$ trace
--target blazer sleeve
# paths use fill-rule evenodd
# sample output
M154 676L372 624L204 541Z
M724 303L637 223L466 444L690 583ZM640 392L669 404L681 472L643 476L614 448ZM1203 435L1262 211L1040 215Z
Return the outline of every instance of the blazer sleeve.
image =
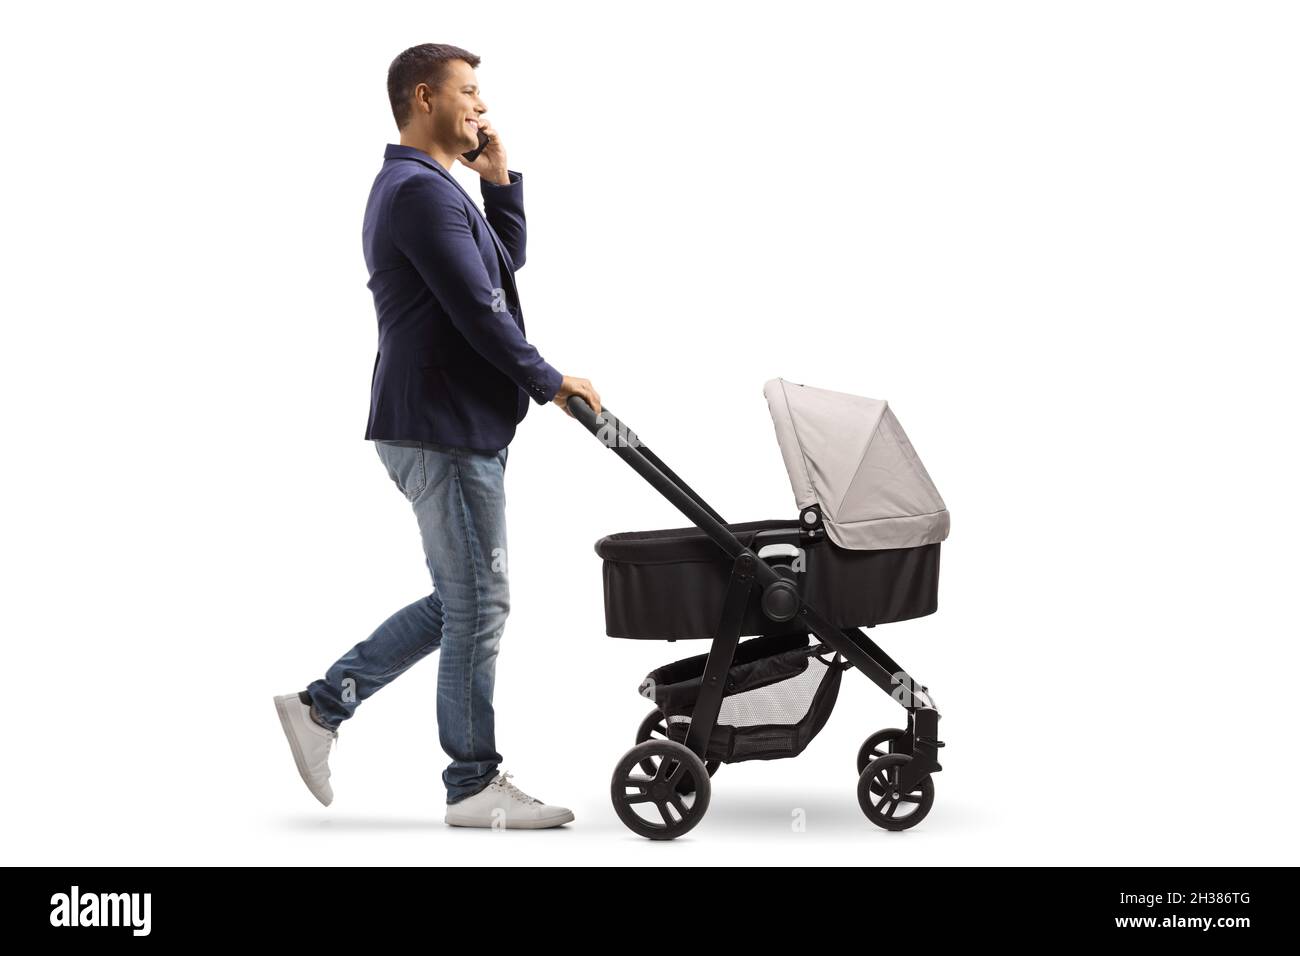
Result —
M526 260L526 229L523 202L522 173L508 169L509 184L504 185L493 183L484 178L480 178L480 189L483 199L486 218L505 246L516 271L522 268Z
M460 199L441 188L435 177L415 176L404 181L395 191L390 211L393 239L400 251L408 258L457 328L471 346L510 378L540 405L551 401L559 390L563 375L544 360L535 347L528 342L508 310L501 307L504 300L494 294L494 288L469 225L468 214Z

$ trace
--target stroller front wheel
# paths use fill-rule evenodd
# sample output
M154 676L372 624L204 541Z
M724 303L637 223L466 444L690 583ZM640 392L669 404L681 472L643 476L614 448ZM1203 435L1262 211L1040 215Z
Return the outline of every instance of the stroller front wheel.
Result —
M704 764L696 754L683 745L670 740L652 739L636 745L621 758L615 769L611 783L611 795L616 813L626 826L639 835L655 840L670 840L682 835L697 825L707 809L712 785ZM652 769L650 773L641 772L646 762Z
M860 776L869 763L873 760L893 752L893 741L905 736L906 731L898 728L887 728L871 734L862 745L858 753L856 763L857 772Z
M914 758L909 754L891 753L872 760L859 777L857 793L861 809L872 823L887 830L897 831L916 826L928 813L934 800L934 788L932 777L928 774L909 791L903 792L898 786L900 770Z
M662 712L656 708L647 715L638 729L636 740L638 744L653 739L670 739L667 730L667 722ZM705 767L708 774L711 778L722 762L713 758L705 762ZM655 769L653 764L648 759L642 761L641 766L643 771L647 774L653 774Z

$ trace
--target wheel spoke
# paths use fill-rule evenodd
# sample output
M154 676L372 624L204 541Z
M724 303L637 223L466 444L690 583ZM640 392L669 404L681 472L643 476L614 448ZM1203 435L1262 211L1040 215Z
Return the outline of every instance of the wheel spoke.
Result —
M890 803L889 807L885 812L885 817L893 818L895 810L899 807L899 801L895 800L891 797L886 802Z
M688 814L688 810L680 794L674 794L671 800L672 803L680 815L683 820Z
M687 766L685 760L678 760L673 770L667 778L667 782L675 787L686 772Z
M661 756L654 778L657 782L665 779L671 760L667 755Z
M920 804L922 800L921 796L910 794L905 794L900 797L901 801L913 804Z
M648 792L648 786L652 782L650 777L630 773L625 780L623 799L626 804L635 804L647 802L651 799ZM639 792L629 795L626 791L631 788L635 788Z
M670 815L667 802L660 801L655 803L666 826L671 827L675 826L676 822Z
M892 791L892 787L885 771L881 771L873 780L873 791L885 795Z

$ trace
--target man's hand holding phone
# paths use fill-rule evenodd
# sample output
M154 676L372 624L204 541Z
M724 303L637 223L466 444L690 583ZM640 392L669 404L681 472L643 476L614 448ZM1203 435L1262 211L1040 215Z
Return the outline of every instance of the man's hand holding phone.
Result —
M474 150L461 155L460 161L489 181L499 185L509 185L509 181L505 148L500 138L488 121L480 117L477 121L479 146Z
M567 406L567 398L573 395L580 395L597 414L601 412L600 398L591 382L584 378L580 378L564 375L560 387L552 401L564 410L567 415L573 417Z

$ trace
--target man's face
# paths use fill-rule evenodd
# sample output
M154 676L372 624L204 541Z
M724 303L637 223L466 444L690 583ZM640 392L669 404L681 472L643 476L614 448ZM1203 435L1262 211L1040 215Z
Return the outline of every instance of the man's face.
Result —
M436 90L417 85L416 96L424 96L432 104L431 131L436 142L447 148L466 153L477 146L478 117L488 109L480 97L474 69L463 60L452 60L448 65L443 81Z

